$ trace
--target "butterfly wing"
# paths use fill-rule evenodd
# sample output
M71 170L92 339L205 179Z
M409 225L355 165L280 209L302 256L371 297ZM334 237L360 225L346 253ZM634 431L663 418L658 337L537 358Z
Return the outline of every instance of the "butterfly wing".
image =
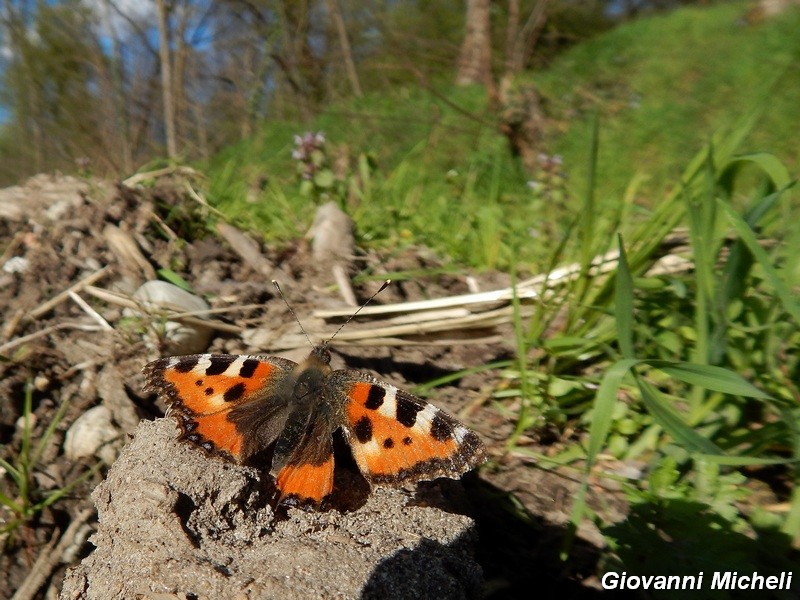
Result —
M300 401L290 416L276 443L270 472L281 495L281 502L303 504L310 503L319 503L332 492L334 477L334 459L332 437L336 427L327 414L315 410L315 405L319 404L320 398L308 398L308 403Z
M196 444L207 452L218 453L241 462L271 444L283 429L289 414L287 386L291 386L291 374L297 363L277 357L198 354L158 359L146 365L143 370L146 381L145 391L154 391L164 396L170 406L170 412L177 418L180 431L179 439Z
M328 378L326 393L343 406L344 431L352 449L353 455L364 476L372 483L400 484L407 481L431 480L440 477L455 478L486 461L486 450L479 437L449 414L396 387L356 371L335 371Z

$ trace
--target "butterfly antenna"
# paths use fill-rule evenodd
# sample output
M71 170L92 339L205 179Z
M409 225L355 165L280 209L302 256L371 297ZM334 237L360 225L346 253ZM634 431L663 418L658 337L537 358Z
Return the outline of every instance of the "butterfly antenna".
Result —
M272 280L272 283L277 290L281 298L284 302L293 317L298 324L304 336L305 336L312 348L316 348L305 330L295 312L291 306L288 302L281 289L279 284L276 280Z
M391 283L391 279L387 279L378 290L371 295L345 322L341 325L329 339L327 343L331 342L342 329L365 307L380 293Z

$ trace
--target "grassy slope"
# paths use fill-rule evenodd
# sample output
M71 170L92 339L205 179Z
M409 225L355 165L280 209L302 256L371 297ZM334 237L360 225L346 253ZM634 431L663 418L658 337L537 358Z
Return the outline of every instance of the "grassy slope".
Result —
M636 174L649 177L648 196L658 198L659 191L672 185L690 157L708 141L714 131L731 125L740 114L757 106L766 93L768 100L763 118L744 145L746 151L764 150L776 154L796 173L800 168L800 148L796 138L800 123L800 10L795 10L778 19L749 27L740 21L747 5L739 2L707 8L686 8L667 15L631 23L581 46L562 56L548 71L533 76L551 103L552 114L568 126L566 133L553 139L554 150L561 153L579 189L584 181L585 155L591 130L587 117L597 111L601 116L601 143L597 189L601 196L618 197Z
M508 155L505 141L487 123L465 117L440 99L417 89L404 87L331 108L309 126L267 123L258 137L220 154L211 164L212 196L223 208L274 239L284 239L304 231L313 215L313 203L299 193L294 162L290 159L293 134L308 130L324 130L332 153L348 154L353 175L359 154L371 156L377 167L361 179L358 193L347 201L364 243L398 246L408 241L427 244L467 265L507 268L521 259L535 270L546 264L550 250L566 232L579 200L539 197L525 185L529 178ZM569 51L546 71L531 74L546 99L553 125L546 151L563 155L571 189L579 199L585 185L593 114L601 113L601 143L596 193L602 210L617 212L626 187L638 175L647 179L636 200L650 206L672 184L689 159L717 129L730 125L744 112L753 108L779 74L783 74L771 91L763 118L743 149L772 151L796 173L800 160L796 134L800 129L800 71L797 67L800 50L800 10L751 28L738 22L745 5L736 3L703 9L686 9L628 24ZM439 91L454 103L489 121L481 91L440 86ZM267 175L270 184L254 204L243 202L247 188L259 175ZM793 57L795 66L783 71Z

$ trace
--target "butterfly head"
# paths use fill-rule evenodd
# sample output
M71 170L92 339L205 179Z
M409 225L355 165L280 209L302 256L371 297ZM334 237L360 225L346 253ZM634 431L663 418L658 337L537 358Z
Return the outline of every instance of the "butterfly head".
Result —
M314 346L309 359L313 359L317 362L321 363L325 365L329 365L331 360L331 356L330 352L328 348L329 342L325 342L321 344Z

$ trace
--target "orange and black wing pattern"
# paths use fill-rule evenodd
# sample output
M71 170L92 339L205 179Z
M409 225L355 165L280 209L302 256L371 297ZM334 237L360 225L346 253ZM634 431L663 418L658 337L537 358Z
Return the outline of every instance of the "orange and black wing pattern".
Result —
M145 391L155 391L162 395L170 405L169 412L177 419L180 430L180 439L195 444L207 452L221 455L240 462L270 444L281 430L287 417L286 399L275 393L296 366L294 362L276 357L199 354L158 359L145 366L143 371L146 381Z
M333 431L338 427L324 415L300 409L290 416L289 422L277 441L273 458L271 471L279 491L281 503L292 504L319 504L332 493L334 481ZM300 427L293 427L295 420L301 423Z
M344 430L359 468L370 482L398 485L408 481L431 480L440 477L456 478L486 461L486 449L479 436L447 413L409 393L367 375L353 371L336 371L329 377L325 392L336 397L343 407Z

